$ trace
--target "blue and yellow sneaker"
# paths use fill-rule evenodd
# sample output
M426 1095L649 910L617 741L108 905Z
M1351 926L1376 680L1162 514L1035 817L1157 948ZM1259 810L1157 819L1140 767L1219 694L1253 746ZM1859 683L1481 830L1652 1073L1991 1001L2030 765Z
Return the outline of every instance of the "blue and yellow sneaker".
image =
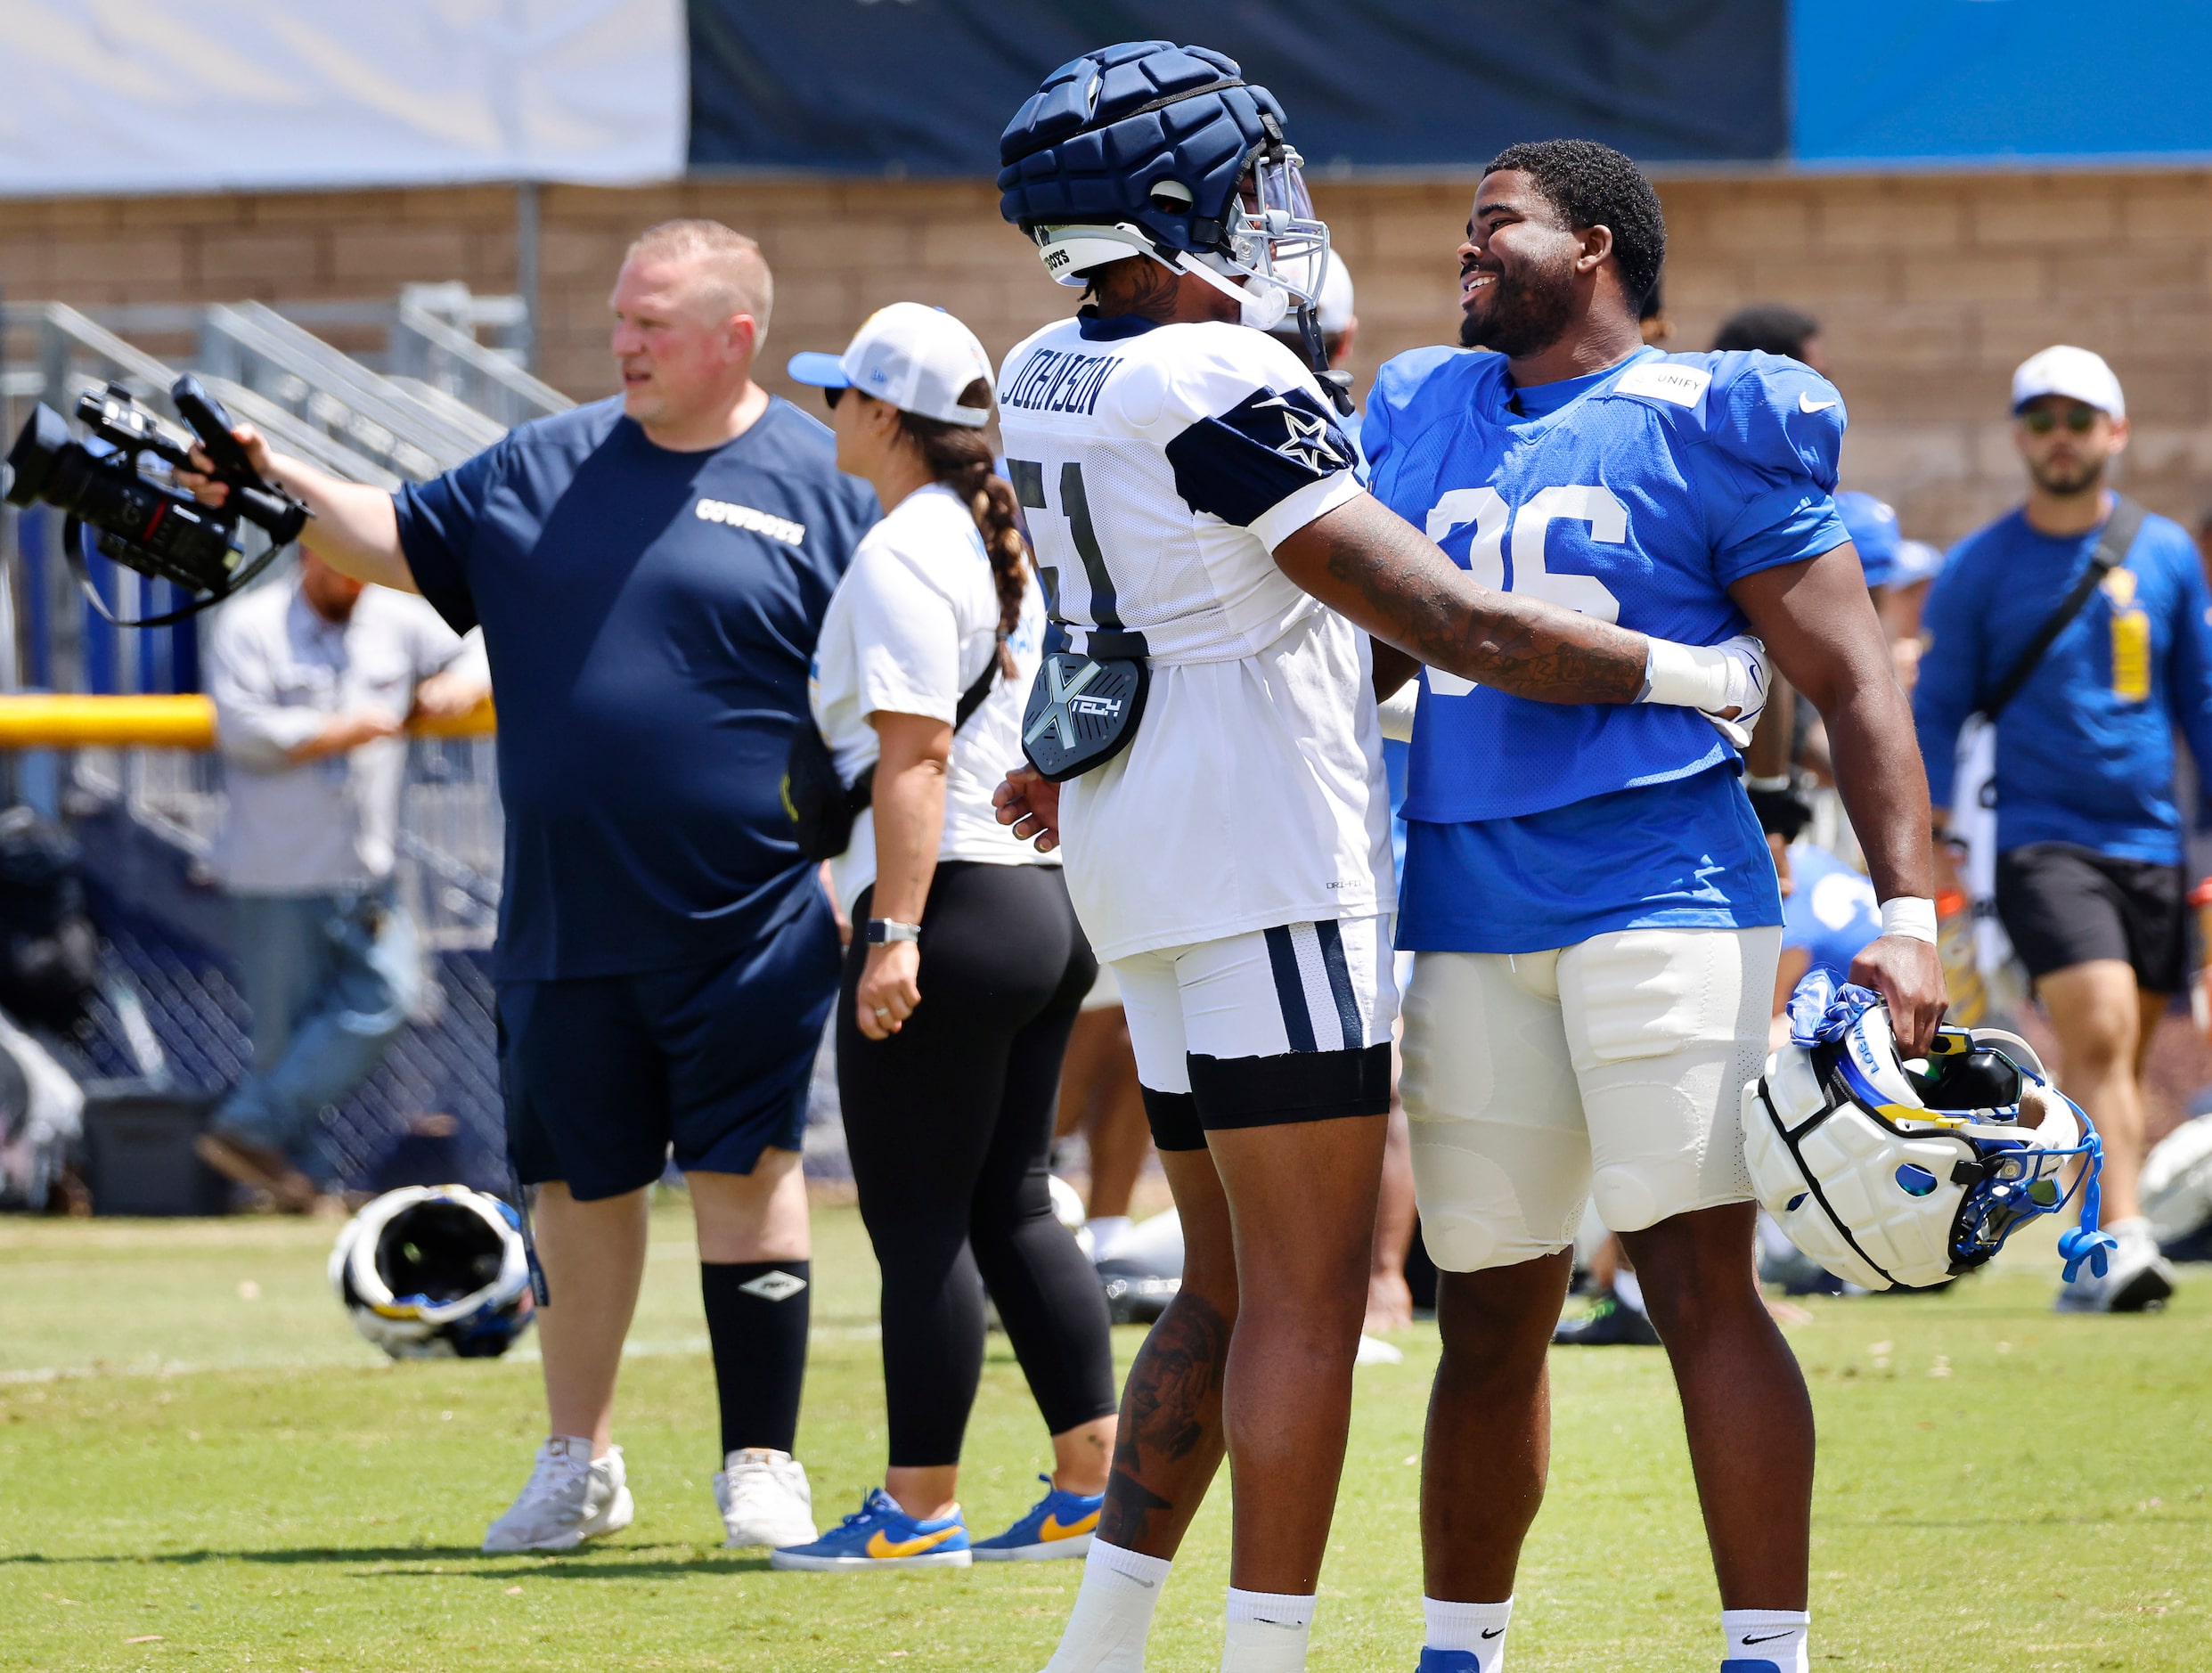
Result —
M1039 1475L1048 1487L1047 1495L1003 1534L975 1544L972 1554L977 1561L1033 1561L1082 1557L1087 1554L1103 1506L1104 1494L1086 1496L1057 1489L1049 1476Z
M818 1571L969 1566L972 1558L968 1536L958 1506L949 1517L924 1522L910 1516L879 1487L868 1493L861 1508L820 1538L809 1543L777 1548L770 1555L772 1570Z

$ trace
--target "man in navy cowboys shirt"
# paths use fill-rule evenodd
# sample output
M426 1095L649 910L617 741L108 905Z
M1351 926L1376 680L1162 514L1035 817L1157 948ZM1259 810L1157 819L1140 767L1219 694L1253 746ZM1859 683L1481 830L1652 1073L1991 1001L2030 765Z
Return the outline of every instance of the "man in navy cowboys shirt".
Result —
M750 378L773 299L771 275L755 241L712 221L673 221L648 230L629 249L609 301L621 395L519 428L472 461L395 494L340 481L240 431L258 467L311 506L310 543L334 568L425 597L459 631L481 623L500 697L499 774L508 831L496 971L510 1156L521 1183L539 1185L535 1229L551 1300L539 1317L551 1431L523 1493L486 1533L486 1550L561 1549L626 1525L633 1507L611 1427L617 1367L646 1261L647 1194L672 1156L690 1182L723 1426L714 1487L730 1544L779 1546L813 1538L810 1489L793 1449L809 1324L808 1218L799 1157L807 1081L839 969L837 933L814 869L800 861L779 792L793 723L806 715L808 664L828 599L877 509L872 489L837 471L829 431Z
M1569 1284L1571 1241L1587 1196L1627 1245L1674 1368L1721 1595L1726 1673L1804 1673L1813 1427L1803 1381L1755 1287L1751 1191L1740 1151L1739 1098L1763 1059L1783 915L1775 871L1731 743L1711 722L1681 711L1542 706L1424 669L1414 730L1398 941L1417 957L1405 1009L1404 1081L1424 1237L1437 1265L1443 1347L1424 1455L1425 1673L1492 1673L1502 1655L1519 1551L1543 1493L1548 1430L1545 1352ZM1906 1049L1923 1049L1944 1008L1927 846L1928 796L1906 701L1832 495L1845 412L1834 388L1802 364L1754 353L1669 355L1641 345L1637 315L1665 256L1659 200L1628 159L1596 143L1558 141L1511 147L1489 165L1459 249L1465 349L1419 349L1382 368L1362 432L1375 494L1484 580L1671 639L1710 645L1750 628L1827 719L1841 789L1883 904L1883 934L1857 957L1851 975L1884 994Z

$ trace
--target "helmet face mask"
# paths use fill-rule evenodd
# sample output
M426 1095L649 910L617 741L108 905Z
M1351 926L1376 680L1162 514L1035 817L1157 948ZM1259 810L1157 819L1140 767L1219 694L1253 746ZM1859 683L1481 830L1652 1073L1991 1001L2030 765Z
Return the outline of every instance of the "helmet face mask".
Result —
M1791 1001L1792 1036L1743 1092L1745 1155L1758 1197L1799 1247L1839 1277L1868 1288L1926 1287L1987 1263L2023 1223L2062 1210L2080 1192L2082 1225L2060 1239L2069 1273L2085 1260L2100 1271L2111 1240L2096 1230L2101 1145L2086 1117L2052 1086L2031 1047L2002 1031L1944 1028L1927 1060L1901 1060L1880 1000L1862 988L1836 991L1825 973L1815 973ZM2078 1162L2080 1174L2070 1189L2065 1175Z

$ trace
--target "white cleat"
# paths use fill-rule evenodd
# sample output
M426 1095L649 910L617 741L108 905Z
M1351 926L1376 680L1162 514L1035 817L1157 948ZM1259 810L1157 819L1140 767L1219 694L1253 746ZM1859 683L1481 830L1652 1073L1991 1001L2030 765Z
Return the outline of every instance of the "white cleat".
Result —
M2175 1269L2161 1253L2145 1220L2139 1218L2107 1225L2105 1229L2116 1237L2118 1246L2109 1253L2106 1275L2098 1279L2085 1264L2072 1283L2061 1286L2054 1304L2057 1311L2131 1312L2160 1310L2175 1292Z
M481 1549L489 1554L570 1549L589 1538L624 1529L633 1519L634 1503L626 1483L621 1448L612 1446L605 1457L592 1460L589 1440L568 1437L551 1437L539 1449L531 1477L512 1506L488 1528Z
M811 1487L804 1466L788 1452L757 1448L731 1451L723 1470L714 1477L714 1497L724 1522L727 1547L779 1547L815 1542L819 1532L812 1515Z

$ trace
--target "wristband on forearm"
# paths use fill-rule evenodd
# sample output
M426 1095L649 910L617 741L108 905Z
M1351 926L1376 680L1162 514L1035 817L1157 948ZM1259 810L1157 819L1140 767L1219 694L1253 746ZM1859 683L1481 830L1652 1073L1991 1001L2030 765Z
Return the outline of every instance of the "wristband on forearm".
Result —
M1936 908L1933 900L1921 897L1893 897L1881 902L1881 930L1884 936L1896 936L1936 944L1938 941Z
M1729 706L1729 658L1719 649L1692 646L1653 637L1647 639L1647 660L1645 685L1637 701L1716 712Z

